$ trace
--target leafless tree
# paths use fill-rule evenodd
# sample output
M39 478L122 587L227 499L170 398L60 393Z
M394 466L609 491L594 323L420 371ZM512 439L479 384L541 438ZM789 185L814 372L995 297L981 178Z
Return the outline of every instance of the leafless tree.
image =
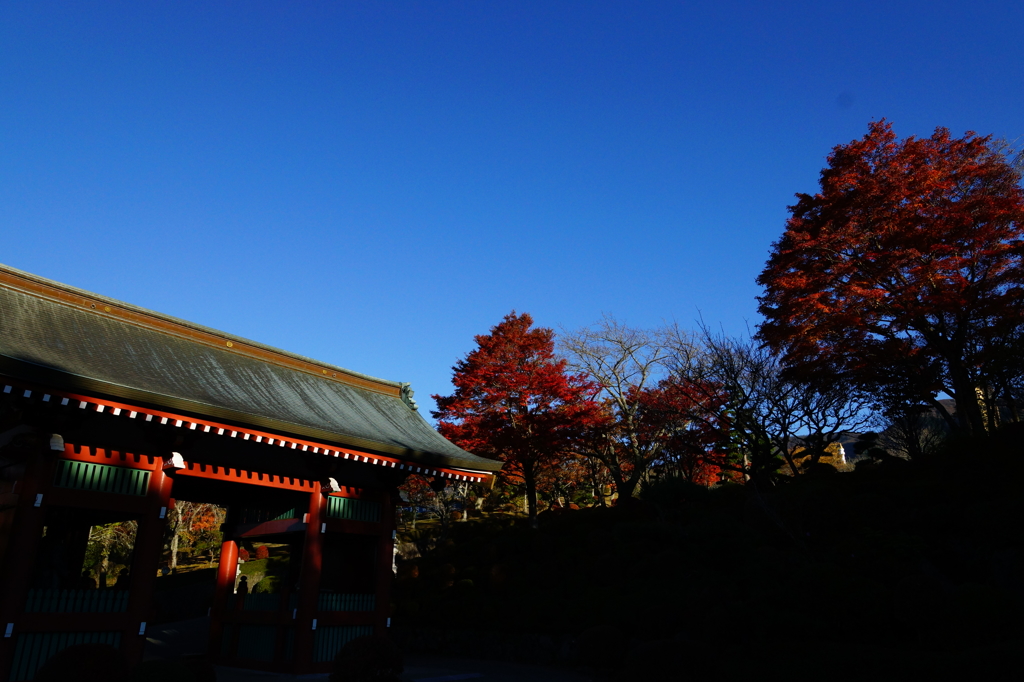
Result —
M818 380L793 382L796 388L800 425L801 439L809 452L811 464L817 464L830 445L840 440L844 433L855 431L867 425L873 418L870 408L871 400L868 396L848 383L827 377Z
M876 419L876 424L881 428L877 444L892 455L911 460L918 460L936 454L950 433L948 425L933 409L926 405L908 405L898 410L891 410Z
M786 372L779 356L749 337L732 337L714 332L704 324L695 335L674 325L655 330L633 329L608 316L594 326L563 334L561 347L574 371L586 373L599 384L612 417L607 428L589 442L586 454L605 465L620 496L631 495L653 466L665 463L668 432L688 429L699 423L727 434L718 449L728 451L724 466L756 480L771 481L784 460L795 475L801 471L793 457L796 447L807 447L813 463L846 432L862 427L869 419L868 398L837 377L793 377ZM675 421L659 414L662 432L652 428L642 399L643 393L667 384L669 379L685 385L688 392L707 392L688 401Z
M183 539L187 547L195 542L197 527L204 518L208 518L211 514L223 522L224 510L218 506L208 503L192 502L184 500L176 500L168 513L168 530L170 534L170 551L169 566L172 571L177 569L179 548Z
M563 333L560 345L574 371L587 374L600 385L602 395L613 418L608 427L590 439L582 448L583 454L595 458L604 464L620 497L629 497L658 457L663 443L662 439L643 436L641 393L656 386L659 380L667 376L671 353L664 330L645 330L630 327L606 315L601 321L589 327Z
M769 479L780 463L778 457L783 457L795 469L791 456L790 443L798 427L799 421L796 397L793 387L783 380L780 363L774 354L749 339L739 339L713 333L705 326L701 331L703 354L698 363L676 364L676 372L691 372L695 384L726 392L725 420L729 433L728 444L733 450L732 466L746 477L756 480Z
M699 353L691 350L692 344L685 345L685 354L677 354L672 366L673 372L688 377L692 386L705 386L710 391L725 391L725 415L706 415L728 425L730 446L734 451L732 467L750 479L770 481L784 459L794 474L801 472L793 458L795 446L802 441L810 450L816 463L828 446L844 434L865 424L869 416L866 397L847 388L846 384L833 377L795 379L787 375L778 355L748 337L736 338L712 332L706 325L700 331Z
M441 530L441 539L446 538L449 531L456 505L461 502L463 509L463 518L465 518L469 488L469 483L447 481L444 479L438 478L431 481L430 488L434 491L434 495L426 497L427 505L431 512L437 516Z

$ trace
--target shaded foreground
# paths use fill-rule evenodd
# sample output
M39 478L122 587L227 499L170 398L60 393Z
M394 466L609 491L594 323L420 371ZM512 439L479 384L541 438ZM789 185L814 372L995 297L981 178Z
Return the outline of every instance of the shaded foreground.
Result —
M617 679L641 679L683 675L692 679L722 679L771 672L845 679L962 674L1002 680L1016 667L1012 655L1024 649L1022 626L1024 549L1020 432L1004 432L996 439L957 444L927 466L891 461L849 473L806 475L769 489L739 486L710 490L671 480L649 486L638 499L616 508L544 513L540 530L531 530L519 519L490 517L454 525L446 538L438 538L436 529L405 534L407 551L415 543L423 556L399 562L393 633L404 650L578 665Z

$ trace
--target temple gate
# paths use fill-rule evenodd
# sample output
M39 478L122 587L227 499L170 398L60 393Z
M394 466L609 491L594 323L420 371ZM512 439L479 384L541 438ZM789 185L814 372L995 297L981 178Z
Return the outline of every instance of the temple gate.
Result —
M352 638L388 628L397 485L412 472L445 480L487 484L501 464L465 452L438 435L419 414L408 385L376 379L0 266L0 628L0 680L27 681L47 658L72 643L103 642L119 647L131 661L141 660L155 608L154 592L166 537L167 516L177 500L207 501L227 510L209 611L211 660L227 665L301 673L327 670L337 650ZM83 583L82 562L97 528L131 532L131 558L118 577L103 575L96 587ZM253 544L272 548L278 572L260 592L239 590L239 548Z

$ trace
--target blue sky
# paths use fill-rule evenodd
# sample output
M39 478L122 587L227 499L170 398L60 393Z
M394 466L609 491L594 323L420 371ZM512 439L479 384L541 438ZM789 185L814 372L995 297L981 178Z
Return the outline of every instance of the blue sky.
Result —
M928 135L937 125L1013 139L1024 136L1024 63L1020 49L1024 4L1005 2L556 2L0 2L0 262L87 289L377 376L412 382L422 406L430 408L429 393L449 393L450 366L511 309L530 312L541 326L574 328L608 313L639 327L674 321L689 327L698 316L735 334L756 321L755 281L797 191L813 191L830 147L863 135L870 120L887 117L901 135Z

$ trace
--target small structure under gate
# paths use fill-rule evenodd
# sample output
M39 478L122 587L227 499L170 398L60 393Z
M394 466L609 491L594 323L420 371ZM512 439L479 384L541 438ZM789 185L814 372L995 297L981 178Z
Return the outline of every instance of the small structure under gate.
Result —
M103 642L119 647L131 661L141 660L169 513L175 499L211 502L228 509L212 601L210 656L218 663L299 673L325 670L340 646L355 637L388 627L396 486L410 473L486 485L501 464L466 452L439 436L418 413L408 385L376 379L0 266L0 629L0 680L27 681L47 658L72 643ZM132 558L111 590L106 577L96 586L83 584L80 571L91 533L126 519L134 532ZM287 569L270 591L236 594L240 544L266 540L288 557Z

